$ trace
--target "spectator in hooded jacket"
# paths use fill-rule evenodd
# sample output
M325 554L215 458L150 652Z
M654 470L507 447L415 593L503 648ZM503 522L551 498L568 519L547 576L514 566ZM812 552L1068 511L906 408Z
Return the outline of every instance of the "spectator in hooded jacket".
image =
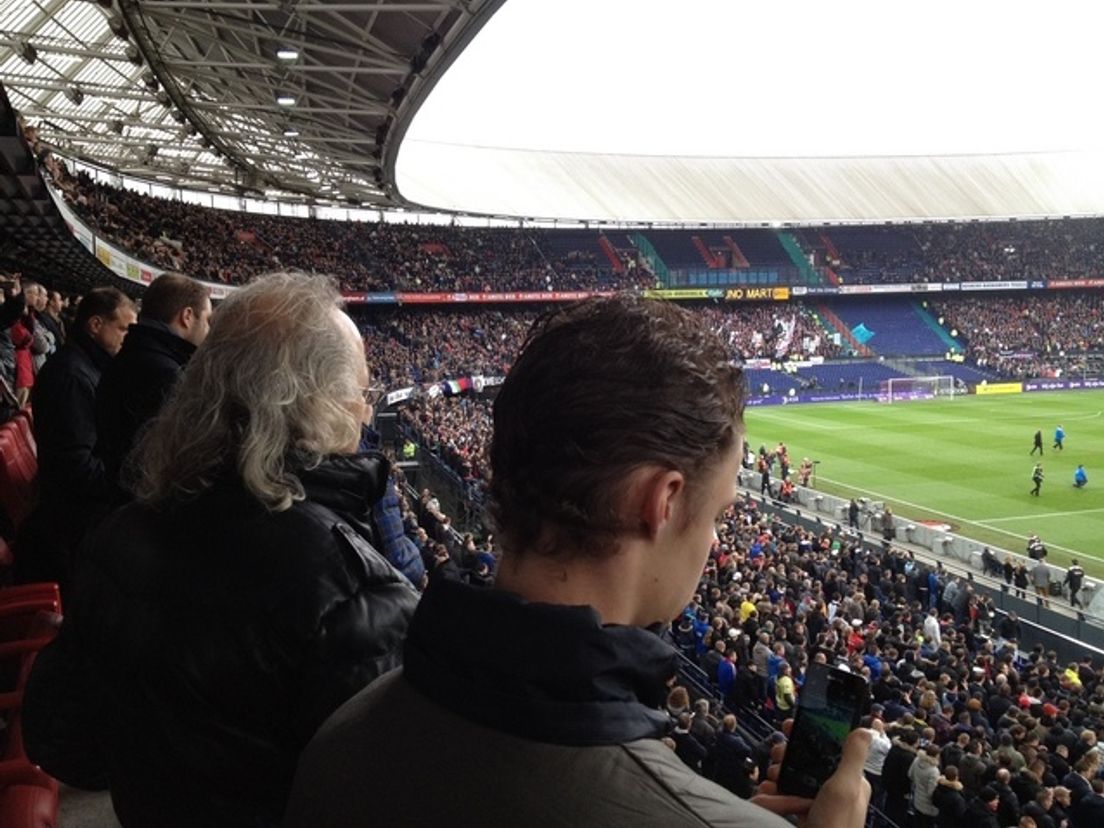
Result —
M929 744L917 755L909 769L909 777L912 784L913 803L917 818L917 828L934 828L939 811L933 799L940 776L939 769L940 750L935 744Z
M958 778L958 767L949 764L938 779L932 797L932 803L938 811L936 824L941 828L957 828L961 825L967 809L967 804L963 792L963 787Z

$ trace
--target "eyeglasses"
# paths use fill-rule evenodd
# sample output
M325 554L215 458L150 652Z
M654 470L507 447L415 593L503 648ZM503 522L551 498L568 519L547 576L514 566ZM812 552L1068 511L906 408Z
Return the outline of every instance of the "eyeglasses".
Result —
M385 396L387 392L386 387L381 384L374 383L362 389L364 404L375 407Z

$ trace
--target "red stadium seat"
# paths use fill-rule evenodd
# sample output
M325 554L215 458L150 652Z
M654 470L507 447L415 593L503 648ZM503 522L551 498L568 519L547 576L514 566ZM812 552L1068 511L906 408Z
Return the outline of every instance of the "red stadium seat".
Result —
M39 768L25 761L11 760L0 762L0 824L6 828L55 828L58 824L58 783Z
M58 783L27 759L23 743L19 716L24 689L37 653L54 638L60 619L61 602L57 584L39 583L0 590L0 683L0 713L6 725L0 755L0 826L7 828L56 828L58 817Z
M8 517L13 530L17 530L29 514L33 506L35 481L37 474L37 461L34 453L19 426L12 422L0 426L0 506Z
M23 441L29 449L32 455L37 456L37 447L33 433L33 421L31 417L29 408L22 410L14 417L12 421L18 429Z

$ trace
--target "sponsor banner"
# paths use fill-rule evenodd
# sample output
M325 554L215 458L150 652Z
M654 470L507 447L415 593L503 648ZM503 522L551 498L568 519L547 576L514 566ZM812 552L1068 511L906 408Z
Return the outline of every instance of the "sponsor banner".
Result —
M686 300L720 298L724 296L725 290L716 288L666 288L664 289L650 289L643 292L645 298L652 298L672 300Z
M910 292L916 293L929 292L942 292L942 283L910 283L908 286Z
M1034 290L1047 288L1047 282L1042 280L1029 280L1029 289Z
M795 394L794 396L776 395L749 398L746 404L750 407L756 407L778 405L789 405L809 403L857 401L876 399L878 395L874 392L844 392L840 393L811 393Z
M95 253L95 242L94 237L90 230L83 225L75 224L67 218L66 223L70 231L85 248L90 253Z
M1045 284L1048 289L1072 289L1081 288L1104 287L1104 279L1074 279L1072 280L1047 280ZM1032 286L1042 283L1032 282Z
M895 294L896 293L907 293L910 285L904 284L860 284L856 285L841 285L838 290L841 295Z
M517 292L488 292L420 293L400 292L392 294L400 304L456 304L481 303L542 302L571 302L595 296L610 296L613 292L605 291L521 291ZM683 298L698 298L696 297L679 297Z
M373 292L369 293L357 292L345 292L343 298L347 304L355 305L362 304L394 304L398 302L397 294L386 292Z
M1023 391L1028 392L1042 391L1069 390L1100 389L1104 388L1104 378L1090 378L1070 380L1050 379L1043 379L1027 380L1023 384Z
M961 282L961 289L964 291L968 290L983 291L1020 290L1026 290L1028 285L1027 280L1019 280L1017 281L967 281Z
M791 289L787 286L779 287L753 287L729 288L722 291L725 301L760 301L764 300L781 301L788 301L791 296Z
M1022 393L1023 389L1023 384L1018 381L1013 383L980 383L976 385L975 393L979 395L992 395Z
M960 291L961 287L960 283L956 282L947 282L942 285L943 292L949 292Z
M128 279L128 257L118 249L97 237L95 241L97 258L109 269L118 276Z

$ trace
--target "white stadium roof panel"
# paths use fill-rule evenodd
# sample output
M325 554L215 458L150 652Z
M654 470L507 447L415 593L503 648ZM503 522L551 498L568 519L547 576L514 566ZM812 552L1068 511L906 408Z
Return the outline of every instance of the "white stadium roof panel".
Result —
M408 201L435 208L530 216L611 220L735 222L855 220L1104 213L1101 165L1104 131L1092 84L1104 7L1060 0L1044 7L1018 0L999 4L933 0L922 9L870 0L755 4L697 0L673 6L653 0L559 0L510 0L476 37L428 97L406 133L396 168L398 190Z
M931 0L920 15L911 7L868 0L760 4L691 0L674 5L656 0L366 0L357 2L254 0L30 0L0 4L0 82L42 140L67 155L132 176L208 193L395 208L574 220L745 223L1104 214L1104 126L1091 85L1104 7L1067 0L968 4ZM276 52L289 48L298 56L283 61Z

